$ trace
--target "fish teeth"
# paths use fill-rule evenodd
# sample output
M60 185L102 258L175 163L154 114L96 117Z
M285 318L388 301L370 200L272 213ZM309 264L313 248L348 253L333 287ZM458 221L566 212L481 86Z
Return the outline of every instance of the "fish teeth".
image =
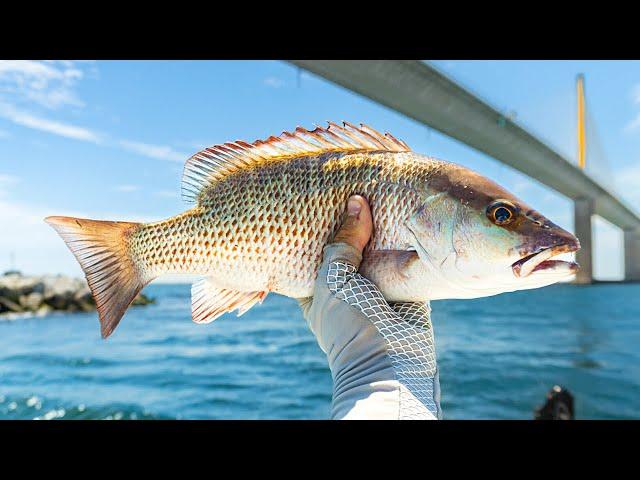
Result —
M520 276L525 277L529 275L535 268L538 265L544 261L554 256L554 250L549 248L542 251L531 258L522 264L520 270Z

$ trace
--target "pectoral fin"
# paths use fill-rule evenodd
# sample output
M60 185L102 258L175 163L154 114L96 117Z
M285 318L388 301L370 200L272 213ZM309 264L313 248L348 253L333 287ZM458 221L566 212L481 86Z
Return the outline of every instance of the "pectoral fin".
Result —
M366 253L360 268L360 272L366 276L375 270L377 275L386 275L395 280L407 280L409 269L412 263L419 260L418 255L415 251L387 250L373 250Z
M374 250L365 253L359 268L359 272L378 286L388 301L424 301L428 299L428 286L426 272L423 264L415 251L384 250Z
M192 318L195 323L209 323L225 313L238 309L238 316L242 315L258 302L261 303L266 297L268 293L264 291L244 292L222 289L215 286L208 277L192 285Z

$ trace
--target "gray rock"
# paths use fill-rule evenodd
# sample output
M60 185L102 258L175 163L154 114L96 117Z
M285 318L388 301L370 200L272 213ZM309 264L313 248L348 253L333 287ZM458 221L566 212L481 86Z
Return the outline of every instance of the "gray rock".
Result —
M43 293L36 291L32 291L31 293L24 295L20 295L19 302L23 309L29 311L37 311L44 301L44 297Z
M95 302L85 281L60 275L51 275L28 277L15 272L0 276L0 315L9 314L13 312L35 312L40 316L54 310L75 311L90 311L95 310ZM134 305L144 305L155 302L154 300L140 293L133 302Z
M32 292L44 293L45 285L41 278L42 277L25 277L15 274L14 274L0 276L0 296L8 298L14 302L19 302L19 297L22 295L26 295Z
M134 300L132 304L133 305L147 305L155 303L155 299L152 298L147 296L142 293L140 293Z
M58 275L60 276L47 276L43 278L44 286L44 292L45 298L60 296L65 297L71 297L78 291L87 288L84 281L77 279Z
M42 304L35 313L39 316L43 316L49 313L54 310L47 304Z
M0 303L4 308L3 310L6 312L22 312L23 310L19 303L17 303L6 297L2 296L0 296Z
M88 286L85 285L84 287L77 291L74 295L74 300L79 301L93 303L93 298L90 290Z

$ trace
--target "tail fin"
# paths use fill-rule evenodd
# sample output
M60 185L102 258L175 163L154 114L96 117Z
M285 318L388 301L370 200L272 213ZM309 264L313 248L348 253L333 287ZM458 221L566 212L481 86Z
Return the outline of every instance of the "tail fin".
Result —
M102 221L59 216L52 216L45 219L61 236L82 267L97 306L101 327L102 338L107 338L117 326L125 312L140 291L148 281L142 279L130 255L126 241L129 234L141 225L137 223Z

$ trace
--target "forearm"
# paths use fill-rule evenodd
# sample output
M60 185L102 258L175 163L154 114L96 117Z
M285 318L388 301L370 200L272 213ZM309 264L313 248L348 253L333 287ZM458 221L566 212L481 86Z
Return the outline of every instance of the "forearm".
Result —
M415 355L413 360L402 360L394 361L394 352L389 343L369 320L360 320L361 325L355 337L350 341L335 355L327 351L333 379L333 396L331 412L331 419L434 419L438 417L437 380L434 375L420 367L420 354Z
M302 303L309 326L318 339L319 345L327 355L334 382L332 418L339 419L363 418L372 419L435 418L439 416L439 393L433 339L427 306L416 304L389 305L374 285L356 272L354 265L359 264L361 254L348 245L337 243L325 248L325 260L319 274L313 302Z
M400 412L400 386L388 354L385 341L372 323L358 316L345 314L344 312L337 312L349 326L340 337L336 339L326 353L333 380L333 392L331 410L331 419L398 419Z

